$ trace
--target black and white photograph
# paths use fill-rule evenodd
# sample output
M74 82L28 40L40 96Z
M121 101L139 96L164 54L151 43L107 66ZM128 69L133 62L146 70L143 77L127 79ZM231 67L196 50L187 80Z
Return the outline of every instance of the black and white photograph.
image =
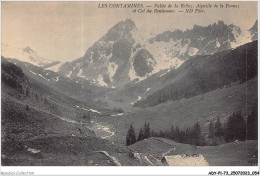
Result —
M173 175L175 166L251 166L245 171L258 166L258 1L91 1L1 1L1 167L12 166L27 166L29 172L31 166L83 166L87 169L93 166L127 166L161 166L172 168ZM259 175L259 168L242 175ZM214 171L223 171L222 175L227 175L224 170L210 169ZM239 167L234 167L233 171L240 171ZM99 170L103 167L92 167Z

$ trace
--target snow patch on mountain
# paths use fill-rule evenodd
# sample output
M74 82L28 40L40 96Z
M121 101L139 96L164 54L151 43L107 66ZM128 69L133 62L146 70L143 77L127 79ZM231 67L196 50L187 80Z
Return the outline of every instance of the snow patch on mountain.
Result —
M72 74L72 71L71 71L65 76L68 77L70 78Z
M221 46L219 41L217 39L216 41L216 47L220 47Z
M145 79L146 79L147 76L141 77L140 78L137 74L136 76L136 73L132 64L131 63L131 67L130 67L128 76L130 77L131 81L136 80L138 81L136 82L139 82Z
M248 43L252 41L251 37L251 33L248 31L241 31L240 35L237 30L233 30L233 33L235 37L235 42L230 42L231 46L231 48L235 48L244 44Z
M56 82L60 81L59 80L59 76L55 78L52 79L55 79Z
M183 55L187 52L189 48L189 44L191 43L189 39L185 41L187 42L189 43L187 43L182 46L181 43L178 43L179 49L180 47L179 54L179 55Z
M28 71L30 72L36 76L38 76L42 78L47 81L50 81L50 79L45 78L43 75L39 74L36 73L30 70Z
M108 64L107 71L111 82L112 80L113 82L113 77L115 74L118 68L118 65L114 63L110 62Z
M146 45L146 49L151 53L156 61L157 64L153 73L155 73L161 70L163 70L169 68L178 68L184 61L180 59L177 57L175 56L179 53L183 53L187 52L187 45L186 45L183 47L180 40L174 41L171 38L169 42L160 41L162 42L153 42L152 44L150 43ZM194 48L189 51L190 53L188 54L192 55L196 52L197 53L196 49Z
M104 82L104 79L102 75L99 75L97 79L97 84L101 86L108 87L107 83Z
M130 32L136 44L140 44L143 47L145 47L148 42L150 38L154 37L154 34L150 33L142 32L136 28Z
M60 68L60 66L64 63L62 62L59 63L49 67L45 68L45 70L49 70L54 72L58 72Z
M191 47L188 49L188 54L189 56L193 56L196 55L199 50L197 49L199 48Z
M80 69L77 75L79 77L81 77L82 73L82 71L84 70Z
M120 116L124 115L124 113L120 113L111 115L113 117Z

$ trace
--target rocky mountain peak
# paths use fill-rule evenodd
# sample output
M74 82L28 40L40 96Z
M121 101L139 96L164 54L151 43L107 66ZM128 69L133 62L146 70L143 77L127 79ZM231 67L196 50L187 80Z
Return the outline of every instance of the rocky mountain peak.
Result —
M70 63L67 63L61 66L59 73L71 77L80 77L86 79L95 84L103 86L114 87L112 86L118 87L122 86L134 79L137 78L145 77L152 72L156 62L154 60L152 56L149 51L144 49L140 46L138 49L136 46L137 42L132 34L136 30L136 26L133 20L127 19L117 23L102 37L89 48L87 50L83 57Z
M24 48L23 47L23 52L30 54L35 53L33 54L37 53L28 46Z
M119 39L124 35L126 35L130 33L130 31L131 31L136 28L135 22L130 19L126 19L125 21L121 21L119 22L110 29L100 40L107 41L115 41Z
M136 28L135 22L131 19L126 19L126 20L122 22L125 27L125 29L130 30L134 30L132 29Z

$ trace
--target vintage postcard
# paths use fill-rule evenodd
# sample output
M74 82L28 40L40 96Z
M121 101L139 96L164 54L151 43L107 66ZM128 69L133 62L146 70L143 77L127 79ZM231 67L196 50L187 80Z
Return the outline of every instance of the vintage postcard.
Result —
M47 169L35 170L30 166L162 166L173 174L176 166L198 166L193 169L204 167L208 171L199 170L200 174L213 175L258 175L258 41L258 1L252 1L81 1L77 2L61 1L1 1L1 166L3 175L41 175L51 171ZM215 169L209 166L248 166L244 170L240 167L234 167L230 170L226 169ZM101 173L102 167L81 167L81 169L90 169L92 173ZM70 167L62 167L56 174L65 175ZM109 167L102 174L110 174L110 168L116 170L120 167ZM29 166L13 172L17 166ZM125 175L136 171L130 167ZM181 173L192 174L187 172L183 169ZM155 169L160 167L148 167Z

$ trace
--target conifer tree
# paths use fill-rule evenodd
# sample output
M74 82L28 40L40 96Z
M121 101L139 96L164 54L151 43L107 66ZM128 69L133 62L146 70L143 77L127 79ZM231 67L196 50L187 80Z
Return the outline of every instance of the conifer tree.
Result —
M197 145L201 145L201 136L202 138L200 126L198 122L195 123L197 124L195 124L193 129L194 137L194 144Z
M237 123L235 131L236 131L236 139L243 141L246 139L246 122L243 116L242 116L240 111L238 112L237 113Z
M215 136L215 131L214 126L212 122L213 121L210 121L209 128L209 138L214 138Z
M131 124L126 136L126 145L128 146L134 144L136 142L136 138L134 129L132 125L133 124Z
M175 134L174 128L172 124L170 131L170 139L173 140L174 140Z
M144 139L144 133L142 127L141 128L139 132L139 134L137 140L138 141L140 141Z
M155 137L155 132L156 131L152 130L151 131L150 137Z
M146 139L150 137L150 127L149 123L146 123L145 121L144 128L144 139Z
M249 116L248 115L247 122L247 140L257 140L258 138L258 120L257 111L257 107L256 105Z
M238 113L233 113L228 119L226 124L225 137L225 141L227 142L231 142L235 140L242 140L242 141L246 139L246 122L244 118L243 116L242 118L241 112L236 112Z
M215 135L216 137L220 137L224 135L224 131L222 127L222 125L218 116L216 123L215 124Z
M175 138L176 142L179 142L180 140L180 131L178 126L176 126L175 129Z

